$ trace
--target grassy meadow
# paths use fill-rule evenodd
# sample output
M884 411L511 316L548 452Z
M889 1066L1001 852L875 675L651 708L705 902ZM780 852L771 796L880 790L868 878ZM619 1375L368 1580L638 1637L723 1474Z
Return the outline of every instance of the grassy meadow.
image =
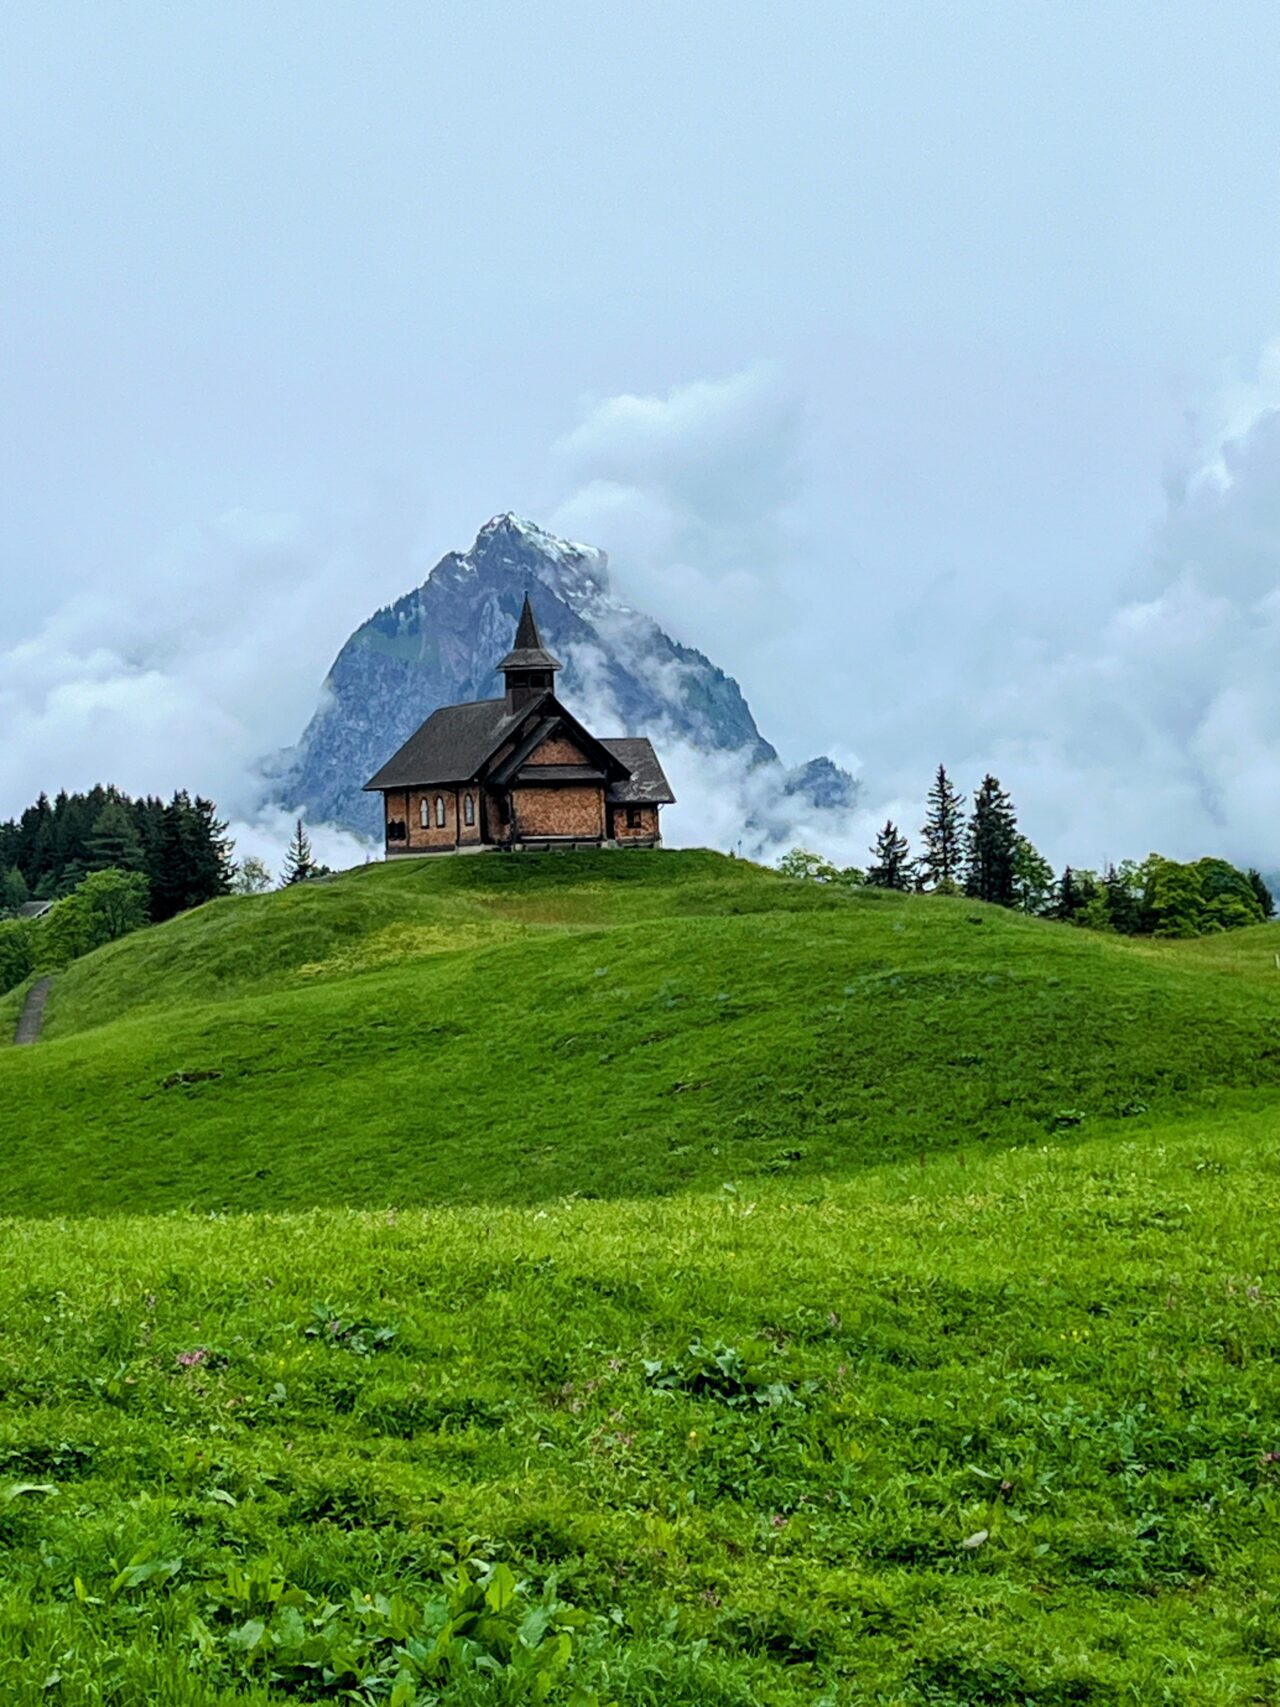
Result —
M229 899L112 945L58 975L40 1044L0 1052L0 1701L84 1703L664 1704L1222 1704L1280 1700L1280 1247L1280 926L1189 944L1128 944L951 900L833 892L704 853L412 861L257 899Z

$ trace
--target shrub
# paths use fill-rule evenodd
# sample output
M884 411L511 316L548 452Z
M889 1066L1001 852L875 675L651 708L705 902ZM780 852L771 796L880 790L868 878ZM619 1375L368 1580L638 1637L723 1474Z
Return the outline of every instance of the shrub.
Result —
M35 965L35 924L27 920L0 921L0 995L13 989L31 974Z

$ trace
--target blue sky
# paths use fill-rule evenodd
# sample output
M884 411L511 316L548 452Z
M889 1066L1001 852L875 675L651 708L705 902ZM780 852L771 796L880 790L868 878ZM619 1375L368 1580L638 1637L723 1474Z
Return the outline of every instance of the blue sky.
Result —
M29 758L0 775L0 811L103 761L85 732L98 690L134 704L118 738L161 787L198 758L177 689L154 703L113 676L199 678L174 613L205 629L236 703L220 705L213 677L188 696L236 752L288 740L349 628L504 508L567 523L612 551L622 587L740 676L765 731L795 759L826 748L857 759L888 800L947 754L973 765L1002 749L1030 801L1086 784L1094 746L1079 684L1039 701L1046 680L1109 656L1108 625L1178 581L1186 484L1230 431L1249 460L1271 403L1266 353L1280 330L1280 11L1250 4L318 4L303 5L24 5L6 10L0 66L0 335L4 436L0 468L0 701ZM1226 807L1218 773L1188 777L1149 816L1167 840L1197 798L1194 834L1257 839ZM1201 505L1193 530L1205 595L1239 603L1231 517L1221 565ZM630 395L669 412L648 437L615 432L614 400ZM1002 746L988 721L993 672L1024 727L1022 748ZM1205 722L1240 657L1196 661ZM255 612L252 552L276 551L274 594ZM1265 750L1277 727L1271 702L1254 708L1249 737ZM1083 820L1055 825L1048 838L1095 833ZM1162 725L1162 751L1191 737Z

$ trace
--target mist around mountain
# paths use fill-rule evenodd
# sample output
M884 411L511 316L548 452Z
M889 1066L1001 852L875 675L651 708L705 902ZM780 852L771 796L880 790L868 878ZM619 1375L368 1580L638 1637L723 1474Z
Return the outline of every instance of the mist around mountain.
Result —
M264 765L273 803L307 817L381 839L380 800L362 792L362 785L437 706L497 697L501 687L494 666L509 648L524 594L530 591L545 644L565 665L557 686L562 699L600 736L648 734L666 758L674 752L676 793L681 795L680 757L711 760L719 808L710 834L753 854L785 842L795 820L848 812L858 795L855 779L824 756L789 770L759 730L738 683L701 652L673 640L654 620L624 603L612 590L606 553L594 547L565 541L508 512L487 522L468 551L447 553L419 587L371 616L342 646L324 683L320 703L297 745Z

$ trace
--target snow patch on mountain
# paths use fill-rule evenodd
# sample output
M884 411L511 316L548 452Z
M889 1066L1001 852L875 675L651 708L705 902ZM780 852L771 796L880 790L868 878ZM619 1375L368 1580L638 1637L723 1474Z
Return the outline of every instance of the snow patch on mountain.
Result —
M557 687L567 705L601 736L646 733L656 742L681 801L663 817L667 841L712 843L760 856L784 848L798 825L839 837L858 793L853 777L825 757L789 771L758 729L738 684L701 652L676 642L651 618L627 605L612 586L606 553L596 547L560 538L525 519L506 512L487 521L468 551L447 553L420 586L371 616L343 645L322 688L319 704L297 746L264 765L270 797L280 807L381 840L380 800L361 791L364 782L438 706L498 696L497 660L508 650L525 592L531 592L545 644L565 665Z

